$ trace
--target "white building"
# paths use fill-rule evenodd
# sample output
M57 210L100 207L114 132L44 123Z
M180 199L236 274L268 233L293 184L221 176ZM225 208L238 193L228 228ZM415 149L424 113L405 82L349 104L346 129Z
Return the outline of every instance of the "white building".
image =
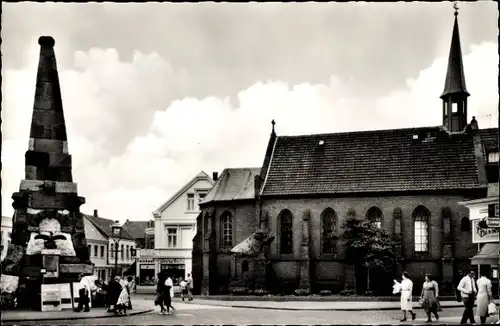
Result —
M109 249L108 237L101 233L86 216L84 220L85 228L85 233L87 244L89 251L91 261L94 265L94 275L103 280L107 282L112 272L113 267L108 263Z
M179 278L185 278L187 273L191 273L192 263L192 242L196 232L196 218L199 213L199 202L204 199L215 183L206 173L202 171L186 184L176 193L156 210L152 213L155 219L154 240L154 249L146 249L138 250L137 257L137 274L139 277L138 291L140 291L140 287L153 285L155 284L150 281L152 276L153 280L159 272L168 270L172 275L176 286ZM214 179L217 179L217 173L214 173Z
M117 271L119 275L122 275L126 269L134 263L135 259L132 255L132 249L136 249L136 243L134 238L123 229L121 238L116 249L115 246L115 240L112 236L112 226L115 222L110 219L106 219L98 216L97 210L94 210L94 216L85 215L86 236L90 251L90 255L91 261L95 264L94 273L98 276L107 281L111 275L115 273L115 262L117 265ZM95 235L95 230L102 235L102 239ZM101 256L102 250L105 250L104 255ZM87 224L88 228L89 233L87 233ZM114 251L118 248L118 252Z
M471 264L478 266L478 273L482 269L492 281L494 287L493 292L497 293L499 284L499 267L500 255L499 228L481 228L478 223L487 218L499 218L499 192L498 173L499 151L488 152L486 164L486 171L488 183L488 190L487 197L458 203L465 206L469 209L469 215L471 223L472 242L477 243L478 251L476 255L471 258Z
M2 216L1 227L1 243L3 247L2 249L1 256L1 260L3 261L7 254L8 247L10 243L13 224L12 217L8 217Z

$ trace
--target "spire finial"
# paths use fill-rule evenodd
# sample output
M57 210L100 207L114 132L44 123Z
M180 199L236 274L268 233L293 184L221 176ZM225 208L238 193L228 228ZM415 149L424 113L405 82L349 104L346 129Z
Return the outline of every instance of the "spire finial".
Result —
M453 3L453 7L455 11L454 14L456 16L458 16L458 11L460 8L459 9L457 1L454 1Z
M271 121L272 125L272 133L275 133L275 124L276 124L274 119Z

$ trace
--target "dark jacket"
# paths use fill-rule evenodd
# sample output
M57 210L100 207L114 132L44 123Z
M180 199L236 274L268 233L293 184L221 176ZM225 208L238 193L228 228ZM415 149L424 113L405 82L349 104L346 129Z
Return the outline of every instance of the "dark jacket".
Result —
M118 300L121 290L121 285L117 282L115 280L111 280L109 283L108 288L108 304L111 305L115 305Z

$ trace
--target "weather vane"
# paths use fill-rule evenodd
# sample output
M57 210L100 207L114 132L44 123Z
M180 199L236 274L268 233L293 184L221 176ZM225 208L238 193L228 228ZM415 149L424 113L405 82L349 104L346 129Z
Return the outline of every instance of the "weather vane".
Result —
M455 15L458 15L458 11L459 9L457 1L454 1L453 3L453 7L455 10Z

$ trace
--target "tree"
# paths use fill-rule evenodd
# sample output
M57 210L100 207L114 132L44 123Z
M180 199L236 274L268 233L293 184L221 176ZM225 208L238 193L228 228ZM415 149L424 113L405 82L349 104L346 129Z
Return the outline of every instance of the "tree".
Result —
M353 217L349 217L343 222L342 227L343 231L340 237L344 243L345 249L345 258L348 263L354 266L356 272L364 268L367 272L367 290L370 291L370 270L375 271L390 272L395 261L395 256L392 251L395 243L392 236L382 229L370 222L366 221L360 221Z

